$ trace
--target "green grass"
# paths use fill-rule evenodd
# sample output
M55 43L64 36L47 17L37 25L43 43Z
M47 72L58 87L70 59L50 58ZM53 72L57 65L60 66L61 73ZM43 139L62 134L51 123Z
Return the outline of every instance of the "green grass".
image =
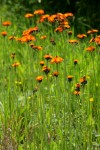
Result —
M100 148L100 103L99 85L100 81L99 75L100 73L100 61L99 46L95 42L89 43L91 36L87 34L87 38L83 39L79 39L74 36L74 27L70 27L70 29L67 29L60 33L54 32L54 26L49 23L39 23L37 24L39 31L32 34L37 38L35 42L22 43L15 40L9 40L8 37L12 35L16 37L21 37L23 31L30 28L35 26L34 17L31 26L28 21L22 15L22 19L20 22L16 22L16 20L13 20L12 25L6 28L1 23L0 32L5 31L9 34L4 38L1 34L0 37L0 149L31 150L96 150ZM63 58L63 61L61 63L55 64L50 63L51 59L47 61L44 57L46 54L49 54L53 57L58 56ZM43 60L43 62L50 68L50 72L46 75L42 70L39 62ZM28 44L33 43L38 46L42 46L42 50L36 50L32 49ZM81 87L79 96L74 94L77 83L79 83ZM83 76L87 76L86 77L87 84L81 85L80 80ZM80 42L77 44L72 44L67 41L70 39L76 39ZM86 51L86 48L91 45L96 49L92 52ZM41 83L35 80L37 76L42 76L44 77ZM70 75L74 76L73 79L70 83L66 77ZM51 76L54 71L58 71L59 73L58 77ZM14 67L11 65L18 61L21 64L17 67ZM50 41L51 38L54 38L56 44L54 46ZM42 40L39 38L43 35L47 35L46 39ZM69 36L67 32L72 29L73 34ZM12 53L16 53L14 59L10 57ZM74 65L74 61L76 59L78 60L78 64Z

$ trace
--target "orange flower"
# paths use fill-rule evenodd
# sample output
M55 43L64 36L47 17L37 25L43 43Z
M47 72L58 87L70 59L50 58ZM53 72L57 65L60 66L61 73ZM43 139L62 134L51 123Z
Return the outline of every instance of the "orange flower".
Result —
M53 59L52 58L52 56L48 54L43 57L47 60Z
M1 35L5 37L7 34L7 32L6 31L2 31L1 34Z
M75 16L72 14L74 13L65 13L64 15L66 18Z
M72 31L68 31L68 35L72 35Z
M51 76L58 77L59 73L59 72L56 71L51 74L53 75Z
M32 28L27 29L29 30L24 30L22 34L24 36L28 35L34 32L38 31L38 26L36 26Z
M63 30L63 28L59 26L60 27L58 27L53 31L58 32L62 32Z
M67 76L68 81L71 82L73 80L73 76L69 75L70 76Z
M88 29L87 34L91 34L96 33L99 31L95 29L91 29L93 30L89 30Z
M69 43L74 44L74 43L78 44L80 42L77 40L68 40Z
M94 39L96 38L92 37L89 42L90 43L94 42L96 40Z
M12 67L16 67L20 66L20 63L18 62L16 62L12 64Z
M16 38L13 36L9 36L8 39L10 40L14 40Z
M40 65L43 66L44 66L44 61L40 61Z
M36 46L34 45L30 47L33 49L36 50L42 50L42 46Z
M74 61L74 65L75 65L79 62L78 61L76 58Z
M63 58L57 56L53 58L52 57L51 63L56 63L57 64L63 61Z
M44 15L42 15L39 20L38 22L43 22L47 20L50 15L46 14Z
M1 24L4 26L10 26L11 24L11 22L10 21L6 21Z
M32 18L34 15L30 13L26 13L28 14L25 14L25 18Z
M94 46L90 46L86 48L87 51L92 52L96 49L95 48Z
M47 38L47 36L43 35L45 36L41 36L40 39L42 40Z
M76 87L74 93L76 95L80 95L80 84L78 83L77 82Z
M87 37L87 35L83 34L79 34L76 36L80 39L83 39Z
M43 76L40 76L36 77L36 79L39 83L42 82L42 81L44 77Z
M81 78L80 77L80 81L82 85L88 84L87 83L86 76L85 76Z
M54 23L56 19L57 18L55 14L50 16L49 15L48 20L50 23Z
M38 14L39 15L43 15L44 14L44 10L40 9L39 10L35 10L34 13L34 15Z
M22 37L17 39L18 41L25 42L35 41L36 39L34 36L30 35L26 35Z
M46 73L44 74L48 74L50 72L50 68L46 67L48 66L43 66L42 71Z

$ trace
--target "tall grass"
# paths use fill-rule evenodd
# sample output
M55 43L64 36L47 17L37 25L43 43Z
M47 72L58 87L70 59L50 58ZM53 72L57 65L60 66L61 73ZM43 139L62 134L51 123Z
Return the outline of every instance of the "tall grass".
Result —
M74 27L70 27L70 29L65 29L61 32L55 32L54 29L59 25L59 20L52 24L49 21L41 23L37 22L39 18L34 16L31 22L23 16L21 22L14 22L14 19L10 26L6 27L1 24L0 32L7 31L7 35L5 36L0 35L0 106L0 149L21 150L64 150L92 150L100 148L100 122L99 124L100 114L99 106L100 104L99 100L100 96L99 91L99 86L100 81L99 77L100 69L99 67L100 63L99 59L100 57L98 44L95 42L90 43L91 36L97 37L97 33L92 34L83 39L79 39L74 36ZM35 41L23 42L19 41L18 38L22 37L22 32L32 27L35 27L37 25L39 29L31 34L37 39ZM50 68L50 72L44 72L43 68L39 63L44 60L44 64L49 68ZM51 63L51 60L56 57L56 56L61 58L64 60L57 63ZM42 46L42 50L35 49L30 46L31 43L37 46ZM91 45L95 47L95 51L88 51L85 49ZM53 58L48 60L43 57L47 54L51 55ZM43 80L39 81L35 80L39 76L43 76ZM70 43L69 41L74 39L78 40L79 42ZM85 76L86 78L85 83L79 79ZM68 80L67 76L73 76L72 81ZM11 35L15 36L13 40L8 40ZM58 76L54 76L53 73L57 71L59 73ZM48 37L41 40L41 36L45 35ZM67 33L72 30L72 36ZM77 83L80 87L78 92L77 90ZM76 65L73 60L77 60L78 62Z

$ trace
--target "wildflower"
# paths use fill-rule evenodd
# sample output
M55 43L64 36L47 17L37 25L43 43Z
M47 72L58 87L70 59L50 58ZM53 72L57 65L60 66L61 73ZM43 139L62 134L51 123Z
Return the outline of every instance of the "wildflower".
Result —
M4 26L10 26L11 24L11 22L10 21L6 21L1 24Z
M46 67L48 66L43 66L42 71L45 72L46 75L50 72L50 68Z
M68 31L68 35L72 35L72 31Z
M42 50L42 46L36 46L34 45L30 47L33 49L36 50Z
M73 14L69 12L70 13L65 13L64 15L66 18L75 16Z
M43 22L47 20L49 19L47 18L51 15L46 14L44 15L42 15L39 20L38 22Z
M63 58L57 56L51 59L51 63L56 63L57 64L63 61Z
M16 62L12 64L12 67L16 67L20 66L20 63L18 62Z
M78 61L76 58L74 61L74 65L75 65L79 62Z
M87 84L86 76L82 76L84 77L80 78L80 83L83 85Z
M68 81L71 82L73 80L73 76L69 75L70 76L67 76Z
M42 40L47 38L47 36L43 35L45 36L41 36L40 39Z
M6 31L2 31L1 34L1 35L5 37L7 34L7 32Z
M96 40L94 39L96 38L92 37L89 42L90 43L94 42Z
M59 72L56 71L51 74L53 75L51 76L58 77L59 73Z
M36 79L39 83L42 82L43 78L43 76L39 76L37 77L36 78Z
M15 57L15 53L12 53L11 56L12 59L16 58Z
M52 58L52 56L48 54L43 57L47 60L53 59Z
M96 33L99 31L95 29L91 29L93 30L89 30L88 29L87 34L91 34Z
M34 13L34 15L38 14L39 15L43 15L44 14L44 10L40 9L39 10L35 10Z
M10 40L14 40L16 38L13 36L9 36L8 39Z
M53 31L58 32L62 32L63 30L63 28L59 26L60 27L58 27Z
M79 41L77 40L68 40L69 43L74 44L74 43L78 44Z
M90 99L90 102L93 102L94 100L92 96Z
M79 34L76 36L80 39L83 39L87 37L87 35L83 34Z
M32 18L34 15L30 13L26 13L28 14L25 14L25 18Z
M90 46L85 49L90 52L91 52L95 50L95 47L94 46Z
M43 66L44 66L44 61L40 61L40 65Z
M78 83L77 82L76 87L74 93L76 95L80 95L80 84Z

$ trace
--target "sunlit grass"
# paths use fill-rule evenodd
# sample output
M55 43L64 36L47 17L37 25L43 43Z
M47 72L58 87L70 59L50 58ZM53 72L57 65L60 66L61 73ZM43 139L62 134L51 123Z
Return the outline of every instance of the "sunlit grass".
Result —
M74 36L74 30L70 23L73 16L70 12L64 14L55 14L55 16L48 16L42 15L42 17L36 16L34 13L33 19L22 17L22 22L19 22L20 26L17 26L14 21L6 27L1 23L0 48L0 98L0 149L16 149L20 150L25 149L34 150L38 149L49 150L70 150L74 149L75 150L98 149L100 146L100 127L99 118L100 114L99 105L100 105L99 100L100 96L99 91L99 85L100 81L99 76L100 71L99 67L100 63L99 59L100 57L99 44L100 39L97 35L98 30L91 30L90 35L88 32L83 35ZM47 17L46 20L42 20L43 16ZM1 33L6 30L7 35ZM94 36L94 41L90 42L90 41Z

